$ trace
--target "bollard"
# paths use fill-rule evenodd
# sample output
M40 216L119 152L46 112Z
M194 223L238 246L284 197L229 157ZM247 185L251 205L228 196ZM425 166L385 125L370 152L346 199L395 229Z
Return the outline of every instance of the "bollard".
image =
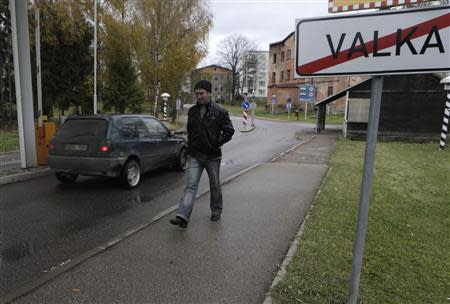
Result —
M166 99L164 99L163 110L163 121L166 122L167 120L167 104Z
M447 99L445 108L444 112L444 116L443 120L441 136L440 141L440 148L441 150L444 149L446 142L448 134L448 128L450 112L450 92L448 93L447 94Z
M449 134L448 130L450 111L450 76L447 76L447 77L441 80L440 83L444 84L444 91L447 91L446 98L447 99L445 104L443 122L442 126L442 130L440 140L440 144L439 148L442 150L444 149L447 139L448 134Z
M247 123L248 113L247 115L247 110L244 110L243 113L243 120L244 130L246 130Z

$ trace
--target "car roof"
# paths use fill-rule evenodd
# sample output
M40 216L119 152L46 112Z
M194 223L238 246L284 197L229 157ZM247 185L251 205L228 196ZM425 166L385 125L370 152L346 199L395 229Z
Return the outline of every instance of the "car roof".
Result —
M107 119L105 120L113 119L117 119L123 117L138 117L157 118L151 115L141 114L99 114L97 115L77 115L69 116L65 119L67 120L86 119Z

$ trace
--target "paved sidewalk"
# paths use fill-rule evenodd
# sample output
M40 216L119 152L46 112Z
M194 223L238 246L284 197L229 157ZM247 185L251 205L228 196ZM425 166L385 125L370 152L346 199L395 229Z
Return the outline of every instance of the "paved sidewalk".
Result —
M168 220L174 213L162 217L150 225L113 246L91 257L18 299L13 303L243 303L262 303L266 293L319 187L328 169L327 162L334 147L337 134L318 135L275 161L263 164L223 184L224 210L222 219L216 223L209 220L209 194L201 196L195 206L189 227L185 230L168 224Z

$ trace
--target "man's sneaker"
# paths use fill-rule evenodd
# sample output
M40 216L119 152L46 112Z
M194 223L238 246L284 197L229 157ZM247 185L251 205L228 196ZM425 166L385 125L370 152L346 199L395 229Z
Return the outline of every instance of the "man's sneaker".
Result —
M221 215L219 214L215 214L211 215L211 216L210 220L213 221L218 221L221 217Z
M172 225L176 225L181 227L182 228L186 228L188 224L188 222L182 218L177 216L177 217L174 218L169 220L169 221Z

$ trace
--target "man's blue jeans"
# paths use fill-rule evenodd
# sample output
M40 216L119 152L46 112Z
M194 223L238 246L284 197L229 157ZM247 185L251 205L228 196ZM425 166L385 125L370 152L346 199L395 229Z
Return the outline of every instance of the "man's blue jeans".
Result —
M210 189L210 207L213 215L220 215L222 211L223 206L222 193L219 176L220 174L220 170L221 158L210 160L201 160L190 156L188 163L187 174L187 184L184 193L184 195L177 210L176 216L189 221L197 193L200 178L205 168L209 177Z

